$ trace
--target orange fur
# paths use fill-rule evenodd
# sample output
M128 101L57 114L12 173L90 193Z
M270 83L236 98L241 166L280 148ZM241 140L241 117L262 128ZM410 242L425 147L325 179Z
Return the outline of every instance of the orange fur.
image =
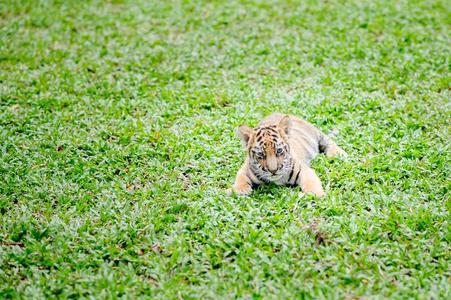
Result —
M303 192L308 193L312 193L316 196L321 197L325 195L324 191L322 187L321 182L319 178L316 174L313 169L312 169L307 166L302 166L301 169L300 185Z
M240 169L235 180L235 182L233 186L233 190L236 194L241 195L246 195L251 193L252 189L252 184L250 178L247 177L245 171L246 170Z

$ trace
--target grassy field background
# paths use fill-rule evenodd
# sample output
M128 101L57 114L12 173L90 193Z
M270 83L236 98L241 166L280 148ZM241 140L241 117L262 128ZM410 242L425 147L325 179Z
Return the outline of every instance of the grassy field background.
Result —
M0 7L0 298L156 297L161 299L230 298L398 298L443 299L451 297L449 212L450 206L450 78L449 73L451 13L448 1L26 1L5 0ZM317 158L313 164L325 186L327 196L320 200L310 196L298 198L299 188L265 186L246 198L225 196L245 155L233 128L243 123L255 126L259 119L276 110L305 118L326 132L337 132L337 142L351 155L348 161Z

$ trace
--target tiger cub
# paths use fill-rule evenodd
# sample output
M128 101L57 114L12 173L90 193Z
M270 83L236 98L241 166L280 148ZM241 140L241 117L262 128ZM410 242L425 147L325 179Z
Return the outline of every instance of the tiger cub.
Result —
M346 152L327 136L311 124L294 116L275 113L261 120L258 126L253 129L245 125L238 126L237 133L243 146L247 151L247 156L244 163L238 172L231 191L239 195L246 195L251 193L254 186L265 183L272 182L278 185L300 186L304 193L311 193L319 197L325 194L319 178L310 166L311 160L319 153L326 153L327 157L346 156Z

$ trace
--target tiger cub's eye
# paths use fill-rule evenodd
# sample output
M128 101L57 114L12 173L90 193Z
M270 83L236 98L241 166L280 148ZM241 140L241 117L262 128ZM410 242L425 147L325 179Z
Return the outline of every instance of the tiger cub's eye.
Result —
M276 153L277 156L281 156L284 152L283 148L277 148Z
M264 152L259 151L257 152L254 151L254 156L258 159L264 159L265 157L265 156Z

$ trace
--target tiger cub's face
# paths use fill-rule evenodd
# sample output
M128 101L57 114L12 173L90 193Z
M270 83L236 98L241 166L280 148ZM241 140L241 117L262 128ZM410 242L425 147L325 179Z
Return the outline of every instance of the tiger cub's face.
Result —
M250 167L257 177L265 181L276 181L280 179L291 170L292 159L287 141L287 137L289 124L286 119L286 125L282 119L281 124L277 125L260 126L252 129L247 126L243 125L238 128L238 135L239 135L243 145L247 149Z

